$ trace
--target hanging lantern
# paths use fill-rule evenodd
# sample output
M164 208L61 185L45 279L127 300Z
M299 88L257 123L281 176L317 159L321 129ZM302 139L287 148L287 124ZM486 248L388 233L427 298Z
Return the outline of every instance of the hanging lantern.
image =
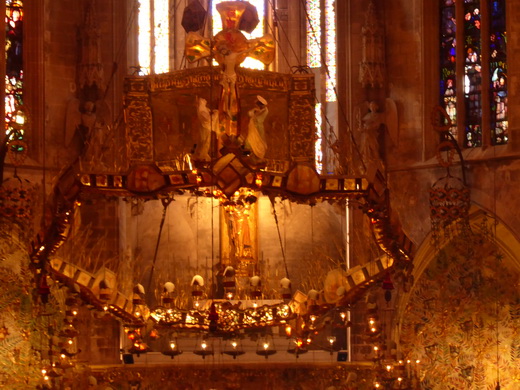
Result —
M327 337L327 341L329 342L330 350L330 354L332 355L334 350L334 346L336 342L336 337L331 335L332 336Z
M183 353L179 348L178 344L177 339L178 338L174 337L169 340L168 347L167 349L161 352L163 355L170 356L172 360L174 357L179 355Z
M181 24L187 33L197 31L203 27L206 16L206 11L203 7L198 0L191 0L184 10L182 18Z
M271 335L265 335L264 337L258 340L256 354L262 356L264 356L267 360L270 355L274 355L277 352L275 348L273 336Z
M297 359L301 353L302 354L309 352L308 351L303 340L301 339L292 339L289 344L289 346L287 352L295 355Z
M129 353L134 354L138 357L142 354L147 353L150 349L146 343L144 343L140 338L139 340L135 340L132 346L129 350Z
M385 298L386 302L390 302L392 297L392 293L391 292L394 288L394 286L389 272L387 272L383 281L382 287L385 292Z
M202 357L204 360L206 356L212 356L214 353L213 349L213 345L206 337L202 336L201 336L197 343L196 347L193 353Z
M236 359L236 357L245 354L245 351L243 350L241 341L235 338L231 338L233 339L227 341L226 344L225 348L223 352L225 354L233 357L233 359Z
M448 174L448 175L436 181L431 187L429 192L430 204L430 216L434 241L438 243L442 237L446 237L453 236L469 228L470 191L459 178L455 178Z
M111 296L111 289L109 283L104 279L100 281L99 286L99 299L104 302L109 300Z

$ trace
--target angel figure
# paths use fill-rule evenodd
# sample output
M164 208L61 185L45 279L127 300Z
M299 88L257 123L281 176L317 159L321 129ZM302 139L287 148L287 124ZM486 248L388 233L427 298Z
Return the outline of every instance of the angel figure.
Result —
M359 128L361 135L361 152L366 164L369 166L374 165L381 169L384 169L381 140L384 135L384 130L388 131L389 139L396 145L398 141L398 125L397 110L395 102L391 99L387 98L385 101L385 109L382 113L379 109L379 105L374 101L368 103L368 112L360 119Z

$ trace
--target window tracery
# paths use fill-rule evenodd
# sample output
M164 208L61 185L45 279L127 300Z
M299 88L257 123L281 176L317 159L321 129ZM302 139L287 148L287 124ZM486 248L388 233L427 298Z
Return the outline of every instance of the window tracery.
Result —
M23 98L23 88L24 84L23 79L24 74L23 63L23 2L20 0L6 0L6 39L5 54L6 58L5 81L5 120L6 132L10 132L10 139L23 139L23 123L17 123L24 120L24 116L20 112L24 103ZM13 128L12 123L20 125Z
M452 0L443 0L440 9L440 94L441 104L448 114L452 123L451 132L465 148L479 147L488 144L495 145L506 144L508 140L507 101L507 69L505 0L466 0L459 2ZM457 40L463 42L457 46ZM462 27L457 32L457 25Z

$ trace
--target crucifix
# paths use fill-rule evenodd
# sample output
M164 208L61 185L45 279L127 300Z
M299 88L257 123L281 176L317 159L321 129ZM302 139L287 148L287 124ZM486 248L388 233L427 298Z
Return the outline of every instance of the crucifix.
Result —
M216 7L221 17L223 29L214 36L212 40L204 37L196 32L189 32L186 39L186 57L191 63L207 57L214 58L221 68L221 88L218 111L219 115L218 127L219 143L223 141L221 137L226 136L232 140L237 138L240 134L238 116L240 111L236 69L247 57L255 58L267 65L274 60L274 41L271 35L267 34L260 38L248 40L240 30L252 32L258 23L258 16L256 8L247 2L237 1L226 1L219 3Z

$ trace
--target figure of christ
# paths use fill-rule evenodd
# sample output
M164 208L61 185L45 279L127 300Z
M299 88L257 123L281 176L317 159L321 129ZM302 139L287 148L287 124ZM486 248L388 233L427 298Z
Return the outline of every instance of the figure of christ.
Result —
M222 43L217 49L219 54L220 60L219 62L222 68L222 78L219 84L222 86L219 105L219 116L221 127L221 131L230 136L238 136L238 127L237 129L239 108L236 69L244 59L247 54L252 48L241 51L232 51L226 43Z

